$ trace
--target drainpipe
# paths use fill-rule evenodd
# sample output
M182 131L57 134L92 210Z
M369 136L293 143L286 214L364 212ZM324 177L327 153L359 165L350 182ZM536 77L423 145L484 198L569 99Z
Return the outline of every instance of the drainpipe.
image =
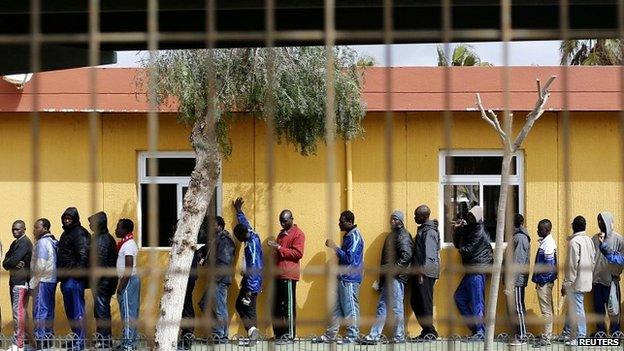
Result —
M345 140L345 160L346 166L346 194L347 210L353 210L353 190L352 167L352 146L350 140Z

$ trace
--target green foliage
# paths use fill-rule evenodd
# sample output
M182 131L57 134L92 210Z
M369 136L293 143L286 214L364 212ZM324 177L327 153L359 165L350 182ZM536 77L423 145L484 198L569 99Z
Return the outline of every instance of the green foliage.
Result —
M481 59L472 46L467 44L459 44L453 49L450 62L445 51L443 47L437 45L438 66L492 66L492 64L488 62L482 61Z
M278 141L284 140L295 145L300 153L306 155L315 153L317 142L325 139L325 131L327 79L327 50L323 47L292 47L288 48L245 48L231 49L162 51L143 63L143 67L155 70L156 76L154 88L157 104L177 104L180 122L192 123L210 113L210 82L214 83L217 126L221 151L227 156L231 150L228 135L228 126L233 112L245 112L263 120L272 109L268 101L273 101L274 123ZM354 50L344 47L332 49L335 96L336 133L343 138L350 140L362 132L361 122L365 114L365 107L361 98L363 83L361 64L372 65L373 60L360 58ZM274 64L273 83L268 79L270 62ZM143 77L142 81L147 83L147 78Z
M561 58L560 65L621 65L624 61L624 41L620 39L586 39L584 40L570 40L562 41L560 47Z

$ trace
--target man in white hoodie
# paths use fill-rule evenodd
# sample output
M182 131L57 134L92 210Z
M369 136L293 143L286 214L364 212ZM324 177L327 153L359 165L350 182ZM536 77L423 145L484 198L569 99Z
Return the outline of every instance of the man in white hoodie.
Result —
M593 287L592 291L594 310L595 314L599 316L600 320L596 324L596 330L594 336L598 333L607 333L607 331L604 319L605 314L609 314L609 333L612 335L620 331L619 314L611 315L605 308L608 303L613 283L617 293L617 305L620 306L619 281L623 267L615 265L609 263L604 255L600 252L601 238L602 237L607 249L614 252L624 252L624 238L613 230L613 215L609 212L601 212L597 219L600 232L593 236L592 238L596 251L596 261L593 272Z
M595 248L593 242L585 233L586 227L586 222L585 218L581 216L576 216L572 223L573 234L568 237L568 249L565 267L565 276L561 290L562 296L567 296L568 300L568 311L566 318L563 335L569 338L565 343L569 345L576 345L576 338L586 337L587 333L584 306L584 298L585 294L591 291L593 279L593 268L595 261Z

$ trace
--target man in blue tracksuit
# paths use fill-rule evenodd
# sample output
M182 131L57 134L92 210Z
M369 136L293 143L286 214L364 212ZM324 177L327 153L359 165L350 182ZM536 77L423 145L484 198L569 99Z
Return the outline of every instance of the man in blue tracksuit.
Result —
M459 251L464 267L471 271L465 274L454 294L454 298L461 315L475 321L466 324L473 334L469 339L477 341L484 340L485 330L483 319L485 304L484 292L485 286L485 269L492 263L493 253L488 234L485 230L483 222L483 208L475 205L469 212L466 219L454 225L453 241L454 245Z
M55 297L57 282L57 241L54 236L50 233L50 221L44 217L35 222L33 230L33 234L36 240L33 250L30 264L31 270L31 276L29 286L31 290L31 294L34 298L33 307L34 334L37 350L48 349L52 348L52 339L54 335L53 329L55 306Z
M335 340L339 331L341 318L347 320L346 337L339 343L353 343L358 337L359 333L359 329L358 325L360 313L359 304L359 290L362 279L363 259L363 252L364 242L361 234L355 223L355 219L354 214L350 211L345 211L341 213L339 220L339 226L340 230L345 232L341 247L339 247L331 240L326 240L326 246L335 251L338 258L338 262L340 266L340 274L338 275L337 294L337 299L333 309L331 322L324 335L313 340L313 342L331 342Z
M236 211L238 223L234 228L234 234L237 239L245 245L244 252L244 272L240 290L236 302L236 310L242 320L249 337L249 346L255 346L259 337L259 332L257 328L257 318L256 303L258 294L261 292L262 286L263 253L259 236L253 229L249 223L242 209L244 201L239 197L234 201L233 205Z

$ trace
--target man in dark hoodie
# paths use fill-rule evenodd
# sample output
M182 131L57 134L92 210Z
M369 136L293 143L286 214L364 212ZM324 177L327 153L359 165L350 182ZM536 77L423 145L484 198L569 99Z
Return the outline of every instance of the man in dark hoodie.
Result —
M117 285L117 277L115 273L111 272L99 278L93 291L94 305L94 314L96 321L97 338L101 339L96 341L96 348L109 348L111 345L111 299L115 292ZM88 218L90 228L93 233L93 238L97 254L97 267L107 269L115 268L117 259L116 242L110 233L107 224L107 216L105 212L98 212Z
M511 277L510 282L505 282L506 286L507 305L509 312L512 317L512 323L514 326L515 334L509 345L516 346L526 343L527 332L526 328L525 319L526 310L525 303L525 289L528 283L530 259L530 237L524 225L524 217L520 214L514 215L514 234L512 240L512 244L507 248L511 251L509 254L513 259L513 268L518 269Z
M359 343L368 345L378 343L386 321L388 305L391 310L393 315L391 320L394 334L390 342L397 343L405 342L404 310L404 289L405 285L408 281L408 270L412 260L413 244L411 235L404 226L404 214L400 211L395 211L391 214L390 223L392 230L386 237L382 250L379 283L378 282L380 295L376 311L376 323L372 326L368 335L359 341Z
M412 284L411 305L417 319L422 328L420 335L416 337L414 341L419 341L438 338L438 333L433 324L433 307L434 285L440 274L440 238L437 220L430 220L430 216L431 212L428 206L422 205L414 210L414 220L419 225L417 231L414 242L413 265L418 271L412 280Z
M199 304L202 312L206 309L208 302L212 307L212 314L215 320L212 330L212 341L217 344L222 343L226 343L228 339L228 327L229 319L227 301L227 294L232 281L232 274L220 274L215 276L214 291L210 292L206 290ZM218 216L216 218L213 239L209 241L206 257L203 264L213 265L213 269L224 269L231 268L234 257L235 245L231 236L225 228L225 223L222 217Z
M71 349L78 350L84 349L86 333L86 317L84 291L87 286L88 279L89 257L90 236L86 229L81 226L78 210L74 207L70 207L65 210L61 217L62 226L64 231L60 237L58 244L58 252L57 263L58 273L61 283L61 287L66 315L70 323L72 332L76 334L77 338L72 344Z
M484 293L486 276L485 272L492 263L493 251L490 242L490 236L485 230L483 222L483 208L475 205L469 212L466 218L454 224L453 243L460 253L462 262L467 271L462 279L454 295L455 302L462 316L472 320L467 326L473 334L467 340L481 341L485 339L485 328L483 322L483 318L485 306L485 298Z
M15 239L11 244L7 252L3 262L3 268L10 272L9 282L13 321L14 325L13 348L21 349L25 347L26 324L26 308L28 304L29 289L28 287L32 248L33 246L31 241L25 233L26 228L23 220L16 220L12 225L12 234Z

